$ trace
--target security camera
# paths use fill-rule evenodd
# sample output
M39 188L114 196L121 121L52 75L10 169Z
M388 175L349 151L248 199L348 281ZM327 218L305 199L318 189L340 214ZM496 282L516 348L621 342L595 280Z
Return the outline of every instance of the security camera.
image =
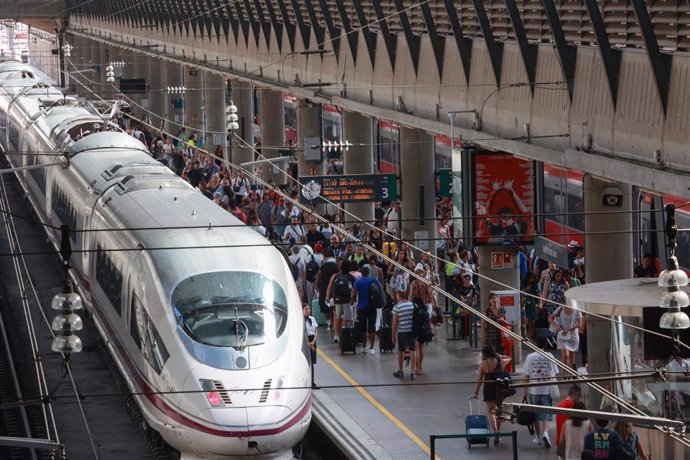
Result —
M619 188L615 186L604 187L602 198L602 206L609 207L621 207L623 202L623 194Z

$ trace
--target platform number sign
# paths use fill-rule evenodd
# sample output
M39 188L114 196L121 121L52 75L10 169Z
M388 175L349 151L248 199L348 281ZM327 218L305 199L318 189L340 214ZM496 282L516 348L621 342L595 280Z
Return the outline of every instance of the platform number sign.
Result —
M301 176L299 180L302 186L300 196L301 202L312 205L328 202L338 203L347 202L366 202L389 201L397 200L397 176L393 174L357 174L351 175L309 176Z

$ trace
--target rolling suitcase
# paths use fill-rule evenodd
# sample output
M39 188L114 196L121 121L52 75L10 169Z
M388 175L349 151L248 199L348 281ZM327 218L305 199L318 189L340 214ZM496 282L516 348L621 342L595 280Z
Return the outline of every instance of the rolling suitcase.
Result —
M489 426L489 421L487 416L479 414L479 403L477 399L477 415L473 415L472 404L472 400L471 398L469 403L470 409L470 415L466 417L465 421L466 429L466 435L473 435L467 438L468 448L471 448L473 444L485 444L489 447L491 433Z
M351 327L342 327L340 333L339 342L341 355L350 352L356 355L356 339L355 328Z
M311 302L311 313L314 318L319 326L323 326L327 324L325 317L321 310L318 297L314 297Z
M395 347L392 340L392 330L391 326L392 322L392 312L385 308L381 308L381 323L378 331L379 345L379 349L381 353L389 352L393 352Z

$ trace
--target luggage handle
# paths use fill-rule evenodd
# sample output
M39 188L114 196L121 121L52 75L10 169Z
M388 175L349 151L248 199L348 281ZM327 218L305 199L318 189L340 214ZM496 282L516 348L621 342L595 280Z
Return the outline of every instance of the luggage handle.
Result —
M480 407L479 403L478 398L474 398L470 397L469 399L469 403L470 415L475 415L473 412L473 407L472 402L473 400L477 401L477 415L480 415Z

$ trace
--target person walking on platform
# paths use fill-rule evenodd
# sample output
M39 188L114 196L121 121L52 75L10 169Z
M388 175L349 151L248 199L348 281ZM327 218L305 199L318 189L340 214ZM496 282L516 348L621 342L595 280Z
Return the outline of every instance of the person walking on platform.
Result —
M482 320L481 330L482 336L482 342L483 346L492 346L496 350L501 351L501 330L497 327L489 323L485 320ZM490 319L503 325L509 325L505 317L505 309L498 306L498 296L494 293L490 293L488 297L489 306L486 310L485 313Z
M312 388L318 388L316 384L315 385L314 369L317 359L316 345L318 334L318 325L315 319L311 314L311 307L307 304L303 304L303 311L305 322L305 327L311 358L311 374Z
M496 372L503 370L504 366L512 361L510 357L498 354L491 346L485 346L482 350L482 360L480 364L476 386L475 390L471 397L473 399L477 399L480 387L483 385L483 400L486 404L488 417L491 427L495 434L499 432L501 423L494 412L494 408L496 407L498 388L495 382L496 376ZM500 437L496 436L494 440L494 445L498 445ZM490 383L483 383L488 380Z
M375 355L374 347L376 336L376 316L377 312L375 307L370 306L370 300L369 295L371 286L374 282L380 284L378 280L374 280L370 277L369 268L365 266L361 268L361 278L355 281L352 289L351 298L351 304L356 302L357 308L357 319L360 325L363 346L362 353L366 353L366 343L368 334L369 349L368 354Z
M416 338L413 333L413 320L414 306L412 302L406 299L405 290L396 290L395 295L396 303L393 308L392 335L393 344L397 344L398 348L397 359L398 369L393 375L398 378L404 378L403 367L403 358L406 351L410 353L410 359L412 363L416 362L415 351ZM411 381L415 379L414 369L411 369L410 377Z
M341 327L349 327L353 319L353 309L350 302L352 287L355 281L354 277L349 274L350 266L349 261L344 260L340 262L339 272L332 275L328 283L324 299L331 300L334 306L333 317L334 332L335 340L338 342L341 334Z
M526 374L528 382L541 382L551 379L557 375L558 369L556 365L540 353L536 351L527 355L523 364L523 373ZM549 422L552 418L551 414L547 413L535 413L535 436L532 442L538 445L543 445L547 448L551 448L551 442L548 430ZM529 403L535 405L548 406L552 406L552 387L558 387L555 383L554 385L536 386L530 386L527 391L529 398ZM541 334L537 336L536 343L537 347L543 351L547 344L546 336Z

